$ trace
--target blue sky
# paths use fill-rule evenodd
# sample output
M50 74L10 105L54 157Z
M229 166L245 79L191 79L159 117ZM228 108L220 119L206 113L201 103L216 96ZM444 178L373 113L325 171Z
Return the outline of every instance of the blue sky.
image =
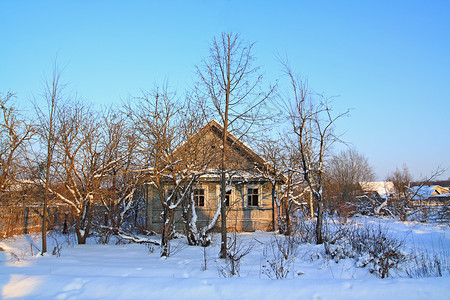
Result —
M63 78L82 98L99 105L119 104L130 95L139 95L141 89L149 89L165 80L181 94L192 85L195 78L195 67L208 52L208 47L213 37L225 32L239 33L244 40L255 42L254 53L264 72L266 82L274 82L281 74L276 54L288 56L293 69L307 79L310 88L327 96L336 96L335 109L339 112L351 107L351 115L338 123L337 130L344 133L343 139L367 157L380 179L404 164L408 166L415 179L427 176L439 166L450 169L450 32L450 1L98 1L94 0L64 1L46 1L0 0L0 92L12 91L17 94L17 100L22 108L32 110L30 99L41 92L44 76L50 76L55 57L63 69ZM450 170L440 178L450 178Z

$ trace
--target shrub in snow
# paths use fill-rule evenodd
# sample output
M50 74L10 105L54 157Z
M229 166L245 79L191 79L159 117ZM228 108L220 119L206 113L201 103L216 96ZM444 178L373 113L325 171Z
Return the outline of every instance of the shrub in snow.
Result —
M357 257L356 266L356 267L361 268L363 268L370 264L372 260L372 258L370 254L366 252L361 255Z
M293 233L301 243L315 243L316 241L316 232L315 234L316 226L316 222L313 220L307 220L303 218L299 218L293 227Z
M390 271L393 269L398 269L402 263L406 262L408 257L407 253L400 249L402 243L394 239L390 239L392 240L387 240L379 244L375 244L369 252L371 259L371 265L370 272L375 273L378 277L383 278L389 277Z
M348 238L344 237L335 241L332 243L327 243L329 242L324 243L326 253L337 263L339 260L349 258L353 258L357 255L356 251L352 248L352 243Z
M407 261L409 255L401 249L404 248L404 242L388 235L387 230L379 226L376 228L369 226L360 227L348 225L347 226L341 225L338 229L329 236L324 244L326 254L337 263L342 259L351 258L356 259L356 267L364 267L368 266L370 272L375 274L381 278L389 277L391 270L400 268L403 263Z
M289 260L285 260L283 257L279 256L271 259L266 260L265 264L261 266L261 272L271 279L280 279L287 278L287 277L291 270L292 269L293 261Z
M298 253L300 241L298 237L294 235L289 235L291 236L274 237L270 243L265 247L263 251L263 255L265 263L261 265L261 272L271 279L281 279L286 278L291 271Z

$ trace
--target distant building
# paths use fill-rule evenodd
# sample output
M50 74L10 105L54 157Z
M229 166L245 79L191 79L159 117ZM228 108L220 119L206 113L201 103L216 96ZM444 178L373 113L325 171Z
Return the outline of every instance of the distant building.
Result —
M417 186L411 187L408 191L409 195L413 198L410 199L417 201L422 200L430 200L445 201L450 200L450 189L438 185L434 185L430 186L425 185L423 186Z
M395 188L393 182L389 181L378 181L376 182L360 182L359 184L364 194L369 194L373 195L382 199L385 199L394 195L395 193Z

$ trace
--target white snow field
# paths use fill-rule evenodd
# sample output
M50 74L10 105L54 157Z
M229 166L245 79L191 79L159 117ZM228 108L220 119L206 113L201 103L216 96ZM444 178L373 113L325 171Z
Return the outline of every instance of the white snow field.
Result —
M372 218L353 218L352 222L371 224L381 224L389 233L406 242L405 251L410 252L419 248L431 254L438 253L446 265L442 277L410 278L405 271L408 264L392 273L390 278L379 279L366 267L357 267L357 259L341 259L338 263L326 257L323 245L301 244L286 279L272 280L262 271L270 253L269 243L274 240L275 233L242 233L237 235L244 248L253 245L250 253L242 258L239 276L224 278L224 262L216 257L219 251L219 236L215 234L212 246L205 248L186 245L186 239L175 239L171 245L172 255L167 258L159 257L159 247L140 244L103 245L96 243L92 237L86 245L75 245L72 237L51 234L63 245L59 257L51 254L55 243L50 237L49 255L39 256L36 249L31 243L40 248L40 235L23 235L0 241L0 287L1 299L258 299L366 299L382 300L395 299L450 299L450 276L449 272L450 232L448 226L416 223L404 223L391 220L380 220Z

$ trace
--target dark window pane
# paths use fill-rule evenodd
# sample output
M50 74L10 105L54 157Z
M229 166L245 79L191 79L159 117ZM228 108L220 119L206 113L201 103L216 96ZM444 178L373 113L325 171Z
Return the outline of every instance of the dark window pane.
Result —
M248 206L258 206L258 188L249 188L247 189L248 193L247 200Z
M255 206L258 206L258 195L256 194L257 195L253 195L253 204L251 205Z
M229 191L227 191L225 195L225 204L226 206L230 206L231 190Z
M198 188L193 190L193 194L195 205L196 206L204 206L205 202L204 194L204 189Z

